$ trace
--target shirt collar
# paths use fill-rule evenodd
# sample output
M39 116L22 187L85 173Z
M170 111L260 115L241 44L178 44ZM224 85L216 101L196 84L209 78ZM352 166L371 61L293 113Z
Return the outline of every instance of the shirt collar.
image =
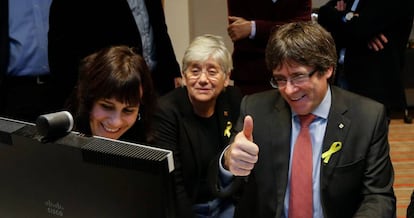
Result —
M312 113L313 114L320 118L327 119L330 110L331 104L331 100L332 102L331 95L331 90L329 85L325 95L325 96L319 105ZM297 113L293 112L292 112L292 116L295 117Z
M313 111L313 114L321 118L327 119L330 110L331 104L331 90L329 85L324 98L317 108Z

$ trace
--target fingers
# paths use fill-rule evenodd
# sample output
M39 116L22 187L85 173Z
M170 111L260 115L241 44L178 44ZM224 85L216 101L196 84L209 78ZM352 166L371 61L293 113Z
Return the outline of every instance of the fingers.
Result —
M235 140L228 149L225 153L225 165L234 175L239 176L245 176L249 175L254 166L258 159L259 148L253 141L253 120L251 116L246 116L244 122L243 130L236 135Z
M257 161L257 157L256 159L251 161L252 162L245 161L241 158L237 158L232 156L231 157L229 160L229 170L233 175L238 176L248 176L251 172L251 171L254 167L254 166Z
M388 43L388 41L387 37L383 34L381 33L379 36L380 40L385 43Z
M231 39L234 42L238 40L239 38L237 32L238 32L237 27L233 26L229 26L228 31L228 35Z
M231 145L228 151L226 162L227 162L227 166L230 172L237 176L245 176L249 175L254 166L258 159L258 146L250 141L246 140L247 143L243 143L236 141ZM256 151L252 155L253 150ZM243 132L238 134L243 135Z
M236 36L233 30L233 27L231 26L229 26L227 30L228 34L228 35L231 39L233 42L237 40Z
M378 45L376 42L376 40L371 40L368 44L368 48L375 51L379 51L380 49L380 47L378 47L382 45Z
M380 34L372 39L372 40L368 42L368 48L372 50L377 51L384 49L386 43L388 43L388 41L387 37L383 34L382 33Z
M240 19L240 17L232 16L228 16L228 20L230 24Z
M246 38L250 35L251 31L251 21L248 21L242 18L237 18L234 22L229 25L227 29L229 37L231 38L233 42L238 40Z

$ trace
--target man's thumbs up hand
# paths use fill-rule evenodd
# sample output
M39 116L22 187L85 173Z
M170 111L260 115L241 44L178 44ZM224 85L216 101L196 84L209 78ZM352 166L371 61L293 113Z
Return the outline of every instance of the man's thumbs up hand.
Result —
M245 117L244 122L243 130L236 135L234 142L230 146L224 153L224 167L237 176L245 176L249 175L254 166L258 159L259 148L253 141L253 118L249 115Z

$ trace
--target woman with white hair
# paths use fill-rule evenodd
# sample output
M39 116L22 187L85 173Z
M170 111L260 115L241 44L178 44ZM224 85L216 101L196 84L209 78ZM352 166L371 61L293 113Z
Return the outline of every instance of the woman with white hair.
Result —
M232 68L232 60L231 55L224 44L222 38L214 35L203 35L194 39L185 52L183 59L182 81L184 86L172 91L159 99L159 110L155 112L154 122L155 132L154 136L155 140L154 144L173 150L175 166L174 176L176 193L176 207L177 217L233 217L233 205L231 199L221 199L214 197L207 184L208 168L210 161L228 145L232 132L232 127L239 115L239 109L242 96L240 91L234 87L229 87L230 75Z

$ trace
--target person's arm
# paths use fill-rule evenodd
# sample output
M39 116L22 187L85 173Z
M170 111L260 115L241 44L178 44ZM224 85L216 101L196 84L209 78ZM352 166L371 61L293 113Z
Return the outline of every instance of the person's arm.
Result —
M154 32L154 39L153 43L155 44L157 59L157 66L156 70L152 72L153 78L154 83L156 88L160 93L161 95L165 94L173 89L181 86L181 76L180 67L177 61L173 46L168 32L168 28L165 19L165 14L160 0L146 0L145 2L150 20L150 23Z
M385 218L394 217L396 212L396 201L393 189L394 173L389 154L388 131L388 121L386 117L385 108L378 113L377 120L371 122L375 122L374 134L372 135L371 144L368 149L366 156L364 175L362 182L361 193L363 198L360 206L354 216L355 217L383 217Z
M295 1L290 1L281 7L264 8L266 15L263 16L247 15L251 9L246 9L251 6L241 4L237 1L228 1L229 16L228 18L229 22L228 31L229 37L234 41L248 38L255 41L255 43L266 45L269 36L272 31L279 26L289 22L298 21L310 21L311 19L312 4L310 0L299 0Z
M176 109L173 108L170 103L163 103L165 99L168 96L163 96L159 102L159 106L157 110L154 114L154 139L153 144L162 148L168 149L173 151L173 154L175 169L173 172L173 176L175 193L175 197L177 212L178 217L191 217L195 215L192 212L192 203L190 198L187 193L185 188L184 177L182 169L182 162L180 158L181 154L180 150L178 147L179 124L180 123L179 116ZM168 97L174 98L170 94Z
M371 43L383 34L385 35L401 24L402 18L406 16L406 2L403 0L398 0L392 4L385 0L379 0L370 4L365 4L361 1L358 5L356 12L357 16L354 16L349 20L344 19L345 15L350 11L352 4L348 3L346 10L342 11L337 9L337 0L332 0L320 7L318 14L318 22L330 32L335 37L336 41L340 41L340 47L356 46L355 45ZM385 45L383 40L381 45Z
M294 5L290 5L290 7L276 12L274 13L284 14L288 14L290 19L286 19L272 21L268 20L258 19L254 19L256 27L256 31L255 38L257 40L263 40L267 41L271 32L275 31L277 27L290 22L303 21L311 21L312 5L311 1L307 0L303 0L300 2L298 2Z
M227 29L229 37L233 40L231 41L237 41L241 39L248 38L254 38L255 32L255 26L254 21L249 21L241 17L231 16L229 16L228 19L230 24L229 25Z

